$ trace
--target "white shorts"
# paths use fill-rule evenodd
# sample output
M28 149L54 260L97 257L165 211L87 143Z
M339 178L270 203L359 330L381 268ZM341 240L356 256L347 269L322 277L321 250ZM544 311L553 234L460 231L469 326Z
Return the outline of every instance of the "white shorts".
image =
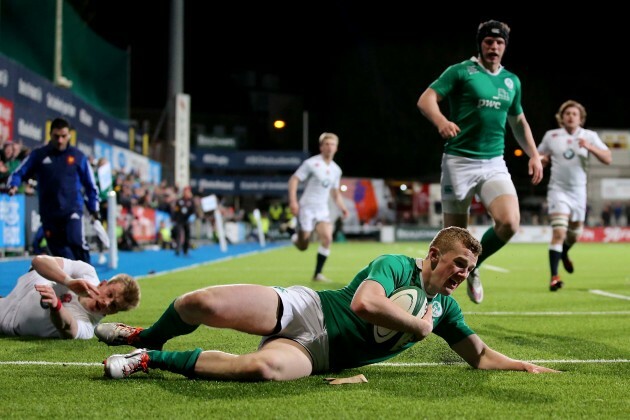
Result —
M568 214L570 222L584 222L586 217L586 188L581 188L578 190L570 190L548 189L547 195L548 209L549 215L554 214Z
M306 232L312 232L317 224L321 222L325 222L330 223L330 211L327 203L325 206L300 206L298 219L299 229Z
M442 209L444 213L453 214L468 214L473 197L477 194L486 208L499 196L507 194L518 196L505 162L502 156L490 159L472 159L453 155L443 154L442 160L441 193Z
M323 313L319 296L314 290L303 286L292 286L287 288L277 287L272 287L282 300L283 310L281 321L281 330L276 334L262 337L259 346L259 350L266 341L273 338L285 338L293 340L303 346L310 354L313 365L313 373L327 371L329 367L329 350L328 335L325 327Z

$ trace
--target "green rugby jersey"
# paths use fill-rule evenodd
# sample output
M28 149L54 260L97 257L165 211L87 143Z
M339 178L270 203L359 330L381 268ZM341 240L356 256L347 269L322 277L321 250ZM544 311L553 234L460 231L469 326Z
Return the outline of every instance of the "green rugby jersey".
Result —
M421 287L420 270L416 264L416 258L395 254L386 254L378 257L361 270L347 286L337 290L318 291L322 304L325 325L328 333L329 345L330 368L335 370L356 367L383 361L393 357L417 343L408 343L398 348L392 348L393 342L377 343L374 337L374 325L363 320L351 310L350 305L353 296L362 281L369 279L381 283L388 297L398 288L411 285ZM453 344L474 333L466 324L459 304L452 297L438 295L431 301L433 313L434 333L443 338L449 345Z
M503 155L505 146L505 136L507 115L516 116L523 113L521 102L521 80L514 74L502 67L497 74L490 74L475 57L449 67L429 86L443 98L448 100L450 114L448 118L462 129L457 136L446 141L444 151L448 154L476 159L488 159Z

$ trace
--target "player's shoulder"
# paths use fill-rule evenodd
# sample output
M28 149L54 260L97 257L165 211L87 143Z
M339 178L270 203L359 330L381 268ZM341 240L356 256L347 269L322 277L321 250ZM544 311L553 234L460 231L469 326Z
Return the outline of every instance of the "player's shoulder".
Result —
M444 74L451 73L467 73L476 72L478 64L471 58L464 60L450 65L445 69Z
M514 87L515 88L520 89L521 85L521 82L519 77L513 72L504 67L499 71L499 76L503 78L504 79L509 79L511 80Z

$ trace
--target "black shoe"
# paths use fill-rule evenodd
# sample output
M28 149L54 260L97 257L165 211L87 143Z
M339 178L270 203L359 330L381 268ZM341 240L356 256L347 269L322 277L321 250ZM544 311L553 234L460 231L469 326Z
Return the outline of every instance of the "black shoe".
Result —
M563 287L563 283L560 279L559 276L553 276L550 282L550 283L549 287L550 291L554 292Z
M569 273L573 273L574 271L574 267L572 261L569 259L568 254L568 253L562 255L562 261L564 269Z

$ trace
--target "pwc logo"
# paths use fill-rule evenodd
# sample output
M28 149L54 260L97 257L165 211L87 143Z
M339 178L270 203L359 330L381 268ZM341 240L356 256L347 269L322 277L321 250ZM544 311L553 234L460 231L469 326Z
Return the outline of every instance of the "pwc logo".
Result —
M479 99L477 107L480 108L491 108L499 110L501 109L501 102L497 100L481 99Z

